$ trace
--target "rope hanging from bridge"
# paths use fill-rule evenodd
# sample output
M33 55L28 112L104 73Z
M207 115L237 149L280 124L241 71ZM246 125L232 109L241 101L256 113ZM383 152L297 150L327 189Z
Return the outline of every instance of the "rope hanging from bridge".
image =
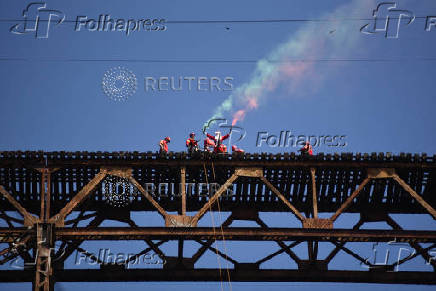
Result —
M227 256L227 250L225 242L225 238L222 224L221 222L220 227L222 238L225 255ZM231 291L232 289L232 287L230 275L228 263L228 260L226 260L226 269L228 281L230 288ZM222 223L222 221L221 209L219 199L217 199L217 203L219 216ZM213 175L214 183L216 183L216 178L214 165L212 160L211 165Z
M223 289L222 270L218 252L218 249L215 249L216 254L217 258L218 265L220 278L220 283L221 291L225 291ZM216 231L213 213L212 212L212 206L210 203L209 208L209 210L211 217L213 232L214 239L215 243L217 241L216 236ZM206 185L209 185L207 174L206 166L204 162L203 165L204 173L206 181Z

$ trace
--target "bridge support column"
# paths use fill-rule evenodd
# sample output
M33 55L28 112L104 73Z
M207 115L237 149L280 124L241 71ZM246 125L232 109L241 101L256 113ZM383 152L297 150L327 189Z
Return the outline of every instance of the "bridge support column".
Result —
M33 286L33 291L54 291L54 283L52 263L52 253L54 245L54 235L53 231L54 229L53 224L41 223L43 224L37 224L37 240L36 255L35 276L35 280Z

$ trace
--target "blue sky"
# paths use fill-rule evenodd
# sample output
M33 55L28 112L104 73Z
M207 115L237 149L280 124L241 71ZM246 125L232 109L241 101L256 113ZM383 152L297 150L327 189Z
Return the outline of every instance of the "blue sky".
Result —
M434 110L436 103L434 84L436 61L422 59L435 57L436 27L427 33L424 18L418 18L410 25L401 24L398 39L387 39L382 32L370 35L359 32L361 28L371 17L378 1L311 0L275 1L133 1L91 1L46 1L48 8L62 11L70 21L50 28L48 39L36 39L34 34L16 35L8 31L17 21L0 21L0 80L2 90L0 112L1 135L0 150L19 150L156 151L159 140L167 135L171 137L170 151L185 151L184 142L189 132L194 131L201 137L202 126L229 95L239 92L259 76L259 60L276 56L281 47L294 41L295 45L279 57L297 60L312 60L299 76L288 77L276 72L274 88L258 94L259 106L248 113L237 125L244 128L247 136L237 144L248 152L296 152L296 147L256 147L258 131L279 136L281 131L291 131L294 135L344 135L347 145L343 147L318 146L314 152L402 152L434 154L435 133ZM165 31L136 31L127 36L122 32L74 31L76 16L98 19L100 14L107 14L116 19L158 18L167 20ZM145 77L181 77L232 78L233 91L204 91L193 90L145 92ZM137 91L124 102L113 101L102 91L102 79L105 72L118 66L131 70L138 80ZM436 15L436 2L432 0L411 1L399 0L397 8L411 11L418 17ZM22 20L22 12L30 1L2 0L0 4L0 20ZM327 19L331 21L256 23L173 23L177 21L295 19ZM345 284L295 284L300 289L319 287L328 290L350 288ZM203 290L206 285L171 283L165 289L185 288ZM111 284L111 290L120 290L127 286L133 290L143 289L144 284ZM230 121L238 109L245 108L246 104L235 102L233 108L222 116ZM65 290L95 288L93 284L63 284ZM255 289L253 284L235 284L238 290ZM412 287L378 286L374 289L408 289ZM246 62L203 62L207 60L234 60ZM268 285L272 289L283 289L283 284ZM148 62L144 60L173 60L177 62ZM322 59L340 59L345 61L319 61ZM219 289L219 285L214 283L207 286ZM363 290L367 285L352 285ZM417 226L423 222L415 217ZM152 291L161 285L153 284Z

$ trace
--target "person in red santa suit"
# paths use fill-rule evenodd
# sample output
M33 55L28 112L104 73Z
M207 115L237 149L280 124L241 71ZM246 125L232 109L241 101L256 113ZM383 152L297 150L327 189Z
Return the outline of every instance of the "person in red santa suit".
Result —
M300 151L302 156L312 156L313 154L313 149L309 141L306 141L305 145L298 151Z
M212 152L215 147L215 145L214 141L209 138L206 138L204 141L204 151L211 152Z
M239 148L235 145L233 145L232 148L232 152L240 153L244 153L244 150L240 148Z
M230 132L227 134L223 136L222 136L220 131L216 131L218 132L215 132L215 136L209 135L211 134L206 133L207 137L215 142L214 153L225 153L227 152L227 148L223 143L223 141L230 137Z

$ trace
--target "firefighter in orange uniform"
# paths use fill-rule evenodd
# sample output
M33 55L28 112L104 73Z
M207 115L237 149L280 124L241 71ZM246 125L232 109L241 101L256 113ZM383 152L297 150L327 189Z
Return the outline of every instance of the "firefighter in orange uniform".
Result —
M198 151L198 143L196 139L195 141L195 133L193 132L191 132L189 136L190 136L186 141L186 147L188 148L188 152L190 153Z
M160 148L159 153L168 153L168 143L170 143L170 137L165 137L164 139L160 141L159 146Z

